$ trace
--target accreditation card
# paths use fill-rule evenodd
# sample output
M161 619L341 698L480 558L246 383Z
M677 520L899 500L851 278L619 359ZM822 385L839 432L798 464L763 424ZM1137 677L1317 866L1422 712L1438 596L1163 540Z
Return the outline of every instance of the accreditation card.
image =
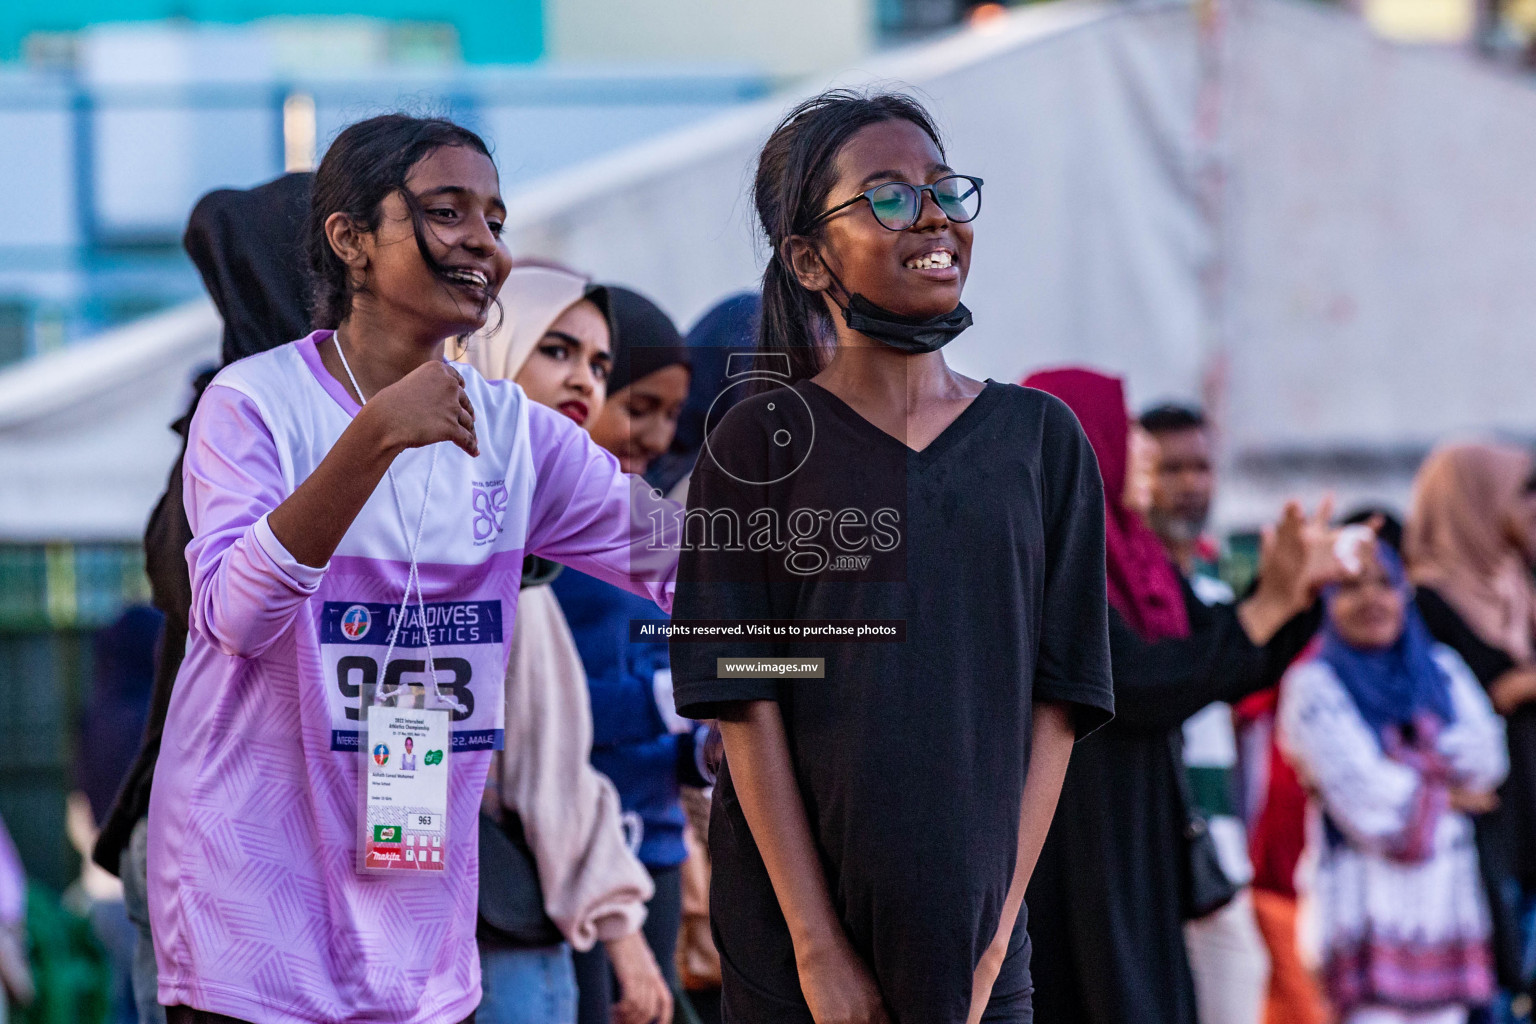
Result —
M365 873L444 872L447 867L448 762L450 751L450 711L377 703L364 701L366 718L361 751L358 870ZM418 703L402 695L399 704Z

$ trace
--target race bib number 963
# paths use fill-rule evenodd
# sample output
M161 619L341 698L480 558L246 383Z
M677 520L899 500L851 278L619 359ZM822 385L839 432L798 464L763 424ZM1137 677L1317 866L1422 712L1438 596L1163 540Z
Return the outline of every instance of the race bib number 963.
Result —
M365 687L378 687L387 693L402 685L414 693L424 692L429 676L425 645L430 638L433 664L441 692L464 706L465 711L451 713L451 744L454 751L502 749L504 732L503 608L499 600L427 603L424 612L414 604L407 608L388 667L381 666L399 613L399 605L370 602L325 601L321 607L320 640L331 720L331 749L352 752L358 751L361 695Z

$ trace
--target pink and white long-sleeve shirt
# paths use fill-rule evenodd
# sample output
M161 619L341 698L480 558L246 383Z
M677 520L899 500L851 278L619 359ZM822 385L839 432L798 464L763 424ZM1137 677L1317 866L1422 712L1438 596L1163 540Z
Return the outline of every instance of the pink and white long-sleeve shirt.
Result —
M457 363L476 412L480 457L439 444L418 559L426 616L410 604L388 667L380 669L408 575L409 547L425 493L431 449L409 449L393 463L404 517L386 480L378 486L324 569L300 565L273 535L266 518L325 458L360 407L321 364L317 347L331 332L320 333L226 367L207 390L192 423L184 471L185 502L194 537L187 550L193 597L187 654L173 691L150 809L149 892L162 1004L183 1004L263 1024L364 1021L386 1024L445 1024L466 1018L481 1000L476 944L477 815L492 750L501 747L507 650L525 553L541 554L671 606L676 554L649 547L650 513L658 502L566 417L529 401L514 384L488 382ZM469 712L454 714L445 877L363 877L355 869L358 699L362 683L424 681L427 639L439 681Z

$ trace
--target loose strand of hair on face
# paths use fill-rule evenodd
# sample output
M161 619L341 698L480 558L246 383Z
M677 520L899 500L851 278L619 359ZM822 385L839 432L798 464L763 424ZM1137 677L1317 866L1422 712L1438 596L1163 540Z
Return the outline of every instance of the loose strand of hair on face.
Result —
M366 282L355 282L347 265L335 254L325 230L325 222L333 213L345 213L359 232L377 231L383 202L391 193L400 193L410 214L417 247L429 271L446 286L453 285L445 267L430 253L424 212L405 184L412 168L438 148L467 147L493 159L484 140L471 130L443 118L420 118L396 112L371 118L343 128L327 151L316 172L306 230L306 244L312 283L312 326L317 329L334 329L350 315L355 297L368 291Z
M425 212L416 196L403 186L399 192L412 220L413 235L419 254L427 268L445 289L453 296L454 279L449 276L447 267L433 255L426 235L430 228L426 220ZM497 326L505 314L497 296L489 296L483 311L487 316L487 323L478 331L460 336L461 343L481 331L492 334L497 328L489 322L489 311L493 306L498 313Z
M820 238L823 228L811 224L825 207L837 178L836 157L849 139L866 126L892 120L906 120L918 126L931 138L942 156L944 149L936 124L921 104L910 96L886 92L866 93L842 89L825 92L796 105L781 121L762 148L753 187L753 198L761 230L772 252L764 272L758 350L788 356L792 384L816 375L825 367L836 329L822 294L804 288L787 262L785 241L796 236Z

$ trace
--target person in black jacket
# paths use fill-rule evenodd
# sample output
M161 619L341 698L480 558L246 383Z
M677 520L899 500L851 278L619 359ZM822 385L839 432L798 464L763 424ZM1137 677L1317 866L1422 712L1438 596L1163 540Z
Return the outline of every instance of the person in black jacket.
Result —
M1533 976L1529 963L1530 936L1521 934L1520 919L1536 901L1536 807L1536 586L1530 568L1536 549L1536 461L1528 451L1514 446L1470 443L1443 446L1430 454L1416 477L1403 548L1421 614L1433 637L1456 651L1487 690L1495 708L1505 717L1511 767L1495 809L1477 818L1477 839L1494 921L1495 950L1500 986L1510 992L1532 992Z
M301 241L313 174L292 173L250 190L218 190L203 197L193 210L183 242L224 321L220 365L281 345L308 332L310 293ZM93 861L122 879L128 912L139 931L132 982L142 1024L164 1024L166 1011L157 1002L156 968L146 900L146 862L147 816L153 777L172 688L185 653L192 590L184 551L192 536L182 498L182 465L188 428L199 399L217 370L209 369L196 379L190 408L171 426L183 439L183 449L171 469L165 490L151 514L145 533L145 556L153 603L164 615L149 712L138 753L103 824L92 853Z
M1105 486L1110 643L1116 718L1074 749L1052 828L1027 894L1037 1021L1082 1024L1195 1024L1196 1005L1182 929L1190 904L1190 812L1179 780L1182 767L1180 724L1212 701L1233 701L1273 684L1309 641L1321 620L1315 596L1338 572L1325 508L1309 522L1293 502L1265 540L1255 593L1235 606L1205 606L1169 561L1142 516L1150 497L1150 453L1137 456L1121 381L1089 370L1063 370L1033 375L1025 383L1060 396L1078 415L1097 454Z

